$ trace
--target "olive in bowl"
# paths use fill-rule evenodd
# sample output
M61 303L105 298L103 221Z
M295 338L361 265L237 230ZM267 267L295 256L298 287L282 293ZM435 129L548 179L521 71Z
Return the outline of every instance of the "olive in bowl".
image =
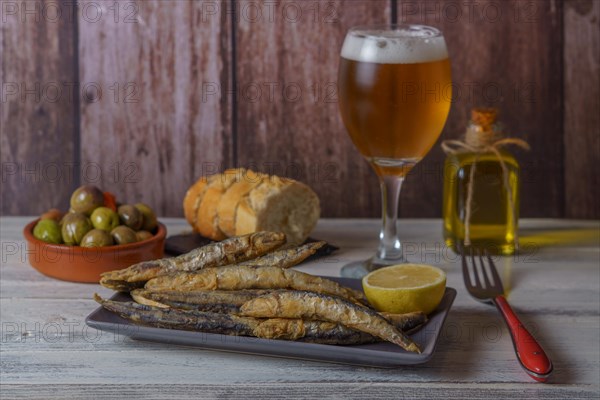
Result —
M125 204L118 207L118 214L120 219L123 224L135 231L137 231L141 229L144 222L144 216L140 210L134 206L129 204Z
M44 220L48 219L55 220L58 224L64 216L64 213L58 209L54 208L52 208L40 216L40 220Z
M93 225L95 229L104 230L102 231L110 232L120 224L119 216L116 212L111 209L107 207L102 206L95 209L92 213L90 218Z
M78 212L73 213L69 213L63 218L61 232L64 243L71 246L75 245L79 245L84 236L91 230L94 228L89 218L85 215Z
M72 195L70 201L70 206L73 211L85 214L86 216L90 216L95 209L104 205L104 195L102 191L96 187L91 185L84 185L75 190Z
M123 244L134 243L138 241L135 231L127 226L121 225L115 228L111 231L111 235L115 243L120 245Z
M147 231L142 230L137 232L136 231L137 241L141 241L149 239L153 237L154 235L151 233Z
M112 236L107 231L99 229L92 229L83 237L80 243L80 247L101 247L112 246L114 243Z
M140 262L158 259L164 257L164 243L166 235L166 229L164 225L159 223L156 232L147 240L126 244L91 248L80 246L70 246L63 244L56 244L44 242L33 235L34 228L40 220L31 221L24 229L23 233L27 243L28 253L28 260L32 267L45 275L62 280L77 282L98 283L101 273L124 268Z
M41 219L35 226L33 232L34 237L48 243L58 244L62 243L61 229L57 221L53 219Z
M141 229L146 231L153 232L157 225L157 218L153 210L147 205L143 203L138 203L134 206L143 214L143 223Z

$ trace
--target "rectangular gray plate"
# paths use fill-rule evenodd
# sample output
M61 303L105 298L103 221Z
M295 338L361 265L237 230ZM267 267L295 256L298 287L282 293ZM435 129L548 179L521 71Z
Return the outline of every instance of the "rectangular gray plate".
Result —
M337 363L388 368L426 363L432 356L444 322L456 295L456 289L447 288L439 306L429 317L428 323L411 337L423 349L421 354L407 352L394 344L383 342L363 345L341 346L306 343L290 341L263 339L241 336L234 336L139 326L100 307L91 313L86 319L86 323L93 328L127 336L133 339L204 348L223 351ZM339 278L327 278L352 288L362 290L361 281L357 279ZM111 298L116 301L128 301L132 299L126 294L118 293Z

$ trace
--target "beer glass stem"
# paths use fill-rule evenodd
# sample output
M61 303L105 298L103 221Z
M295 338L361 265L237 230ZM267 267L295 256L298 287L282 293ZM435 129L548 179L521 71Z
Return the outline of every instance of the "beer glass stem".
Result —
M380 233L380 244L376 255L372 261L373 266L382 265L388 265L405 262L402 246L397 234L397 223L399 199L402 184L404 180L404 176L388 175L380 177L380 184L382 196L382 229Z

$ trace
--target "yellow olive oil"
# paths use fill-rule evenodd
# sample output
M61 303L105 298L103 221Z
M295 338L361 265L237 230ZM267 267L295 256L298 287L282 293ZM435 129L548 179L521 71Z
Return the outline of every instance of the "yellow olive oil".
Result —
M485 249L491 254L511 255L515 252L519 201L519 165L511 154L501 149L498 153L490 152L478 153L465 151L449 154L446 159L444 169L443 219L444 223L444 238L447 246L458 252L457 245L464 243L466 235L466 226L469 185L472 191L470 206L469 235L471 246L478 249ZM499 154L506 169L506 181L502 165L498 155Z

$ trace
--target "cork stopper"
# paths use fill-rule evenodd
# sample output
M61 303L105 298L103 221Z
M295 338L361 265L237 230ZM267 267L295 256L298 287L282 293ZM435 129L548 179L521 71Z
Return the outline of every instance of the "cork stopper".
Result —
M494 108L473 108L471 112L471 123L467 129L465 136L466 143L475 147L484 147L494 142L499 139L500 134L494 126L496 123L498 113L498 109Z
M473 108L471 112L471 120L476 124L481 126L485 130L492 130L492 125L496 123L498 113L498 109L494 108Z

